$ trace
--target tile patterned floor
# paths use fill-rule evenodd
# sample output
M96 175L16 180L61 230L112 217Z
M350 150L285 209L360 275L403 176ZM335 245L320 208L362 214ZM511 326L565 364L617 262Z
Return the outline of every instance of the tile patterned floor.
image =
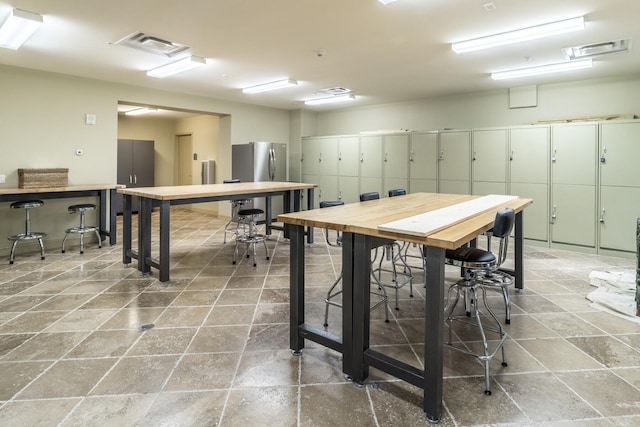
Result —
M358 388L342 378L339 355L310 342L301 357L292 356L288 348L288 241L275 237L269 241L272 259L232 266L232 248L222 244L223 220L178 208L172 211L172 279L165 287L153 277L141 277L134 268L122 266L120 245L99 249L91 244L81 256L71 246L64 255L50 247L44 262L34 253L19 253L12 267L4 257L0 269L0 426L13 426L423 426L427 424L421 408L421 390L373 369L366 387ZM590 271L634 267L634 261L526 246L526 281L524 292L513 292L512 324L506 327L510 338L506 343L508 368L492 361L492 396L484 396L483 367L472 358L450 350L446 351L443 426L502 425L591 426L640 426L640 325L591 308L584 296L592 290L587 280ZM381 308L372 313L372 342L379 350L421 367L422 287L418 276L413 299L405 287L400 292L400 310L391 312L391 323L385 323ZM340 270L338 250L327 246L318 232L315 246L307 250L307 321L322 328L324 310L323 295ZM328 329L339 332L339 309L331 307ZM477 338L463 330L457 334L473 347ZM496 294L491 303L501 310L501 301ZM448 277L455 280L455 271L448 271Z

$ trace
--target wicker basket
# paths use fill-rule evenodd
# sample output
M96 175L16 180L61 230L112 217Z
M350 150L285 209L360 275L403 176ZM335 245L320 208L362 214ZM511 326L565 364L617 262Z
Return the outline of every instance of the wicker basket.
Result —
M19 184L19 188L43 188L66 187L68 184L68 168L57 168L37 169L18 169Z

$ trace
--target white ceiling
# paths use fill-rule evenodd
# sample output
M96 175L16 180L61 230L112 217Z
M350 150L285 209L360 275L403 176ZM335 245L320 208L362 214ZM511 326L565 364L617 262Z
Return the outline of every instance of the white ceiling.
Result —
M540 84L640 74L640 45L629 53L596 58L592 69L539 77L494 82L489 75L492 71L564 61L560 48L632 37L632 45L640 42L640 0L492 0L495 10L487 11L484 5L491 0L401 0L385 6L375 0L75 0L0 0L0 21L15 7L44 14L44 25L17 51L0 48L0 64L4 64L279 108L324 111L337 106L304 107L303 101L314 97L317 90L339 86L352 89L359 99L345 105L357 106L415 100L438 96ZM585 31L478 52L459 55L450 50L451 42L583 15L587 21ZM145 71L173 60L112 43L138 31L192 47L192 54L208 58L206 67L163 79L148 78ZM240 88L286 78L297 79L299 86L280 91L251 95L243 94ZM315 49L324 49L327 53L318 57Z

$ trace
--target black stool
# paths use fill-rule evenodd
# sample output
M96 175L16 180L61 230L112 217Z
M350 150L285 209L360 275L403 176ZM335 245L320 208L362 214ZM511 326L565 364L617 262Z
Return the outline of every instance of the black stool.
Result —
M11 204L9 208L16 209L25 209L26 216L25 223L25 232L8 237L13 241L10 253L10 264L14 263L15 248L16 248L18 241L37 239L39 243L41 252L41 260L45 259L44 247L42 238L46 236L46 233L40 232L31 232L30 209L40 207L45 204L39 200L32 200L30 201L18 201Z
M267 261L269 258L268 248L266 244L264 235L258 233L256 216L264 214L263 209L252 208L247 209L241 209L237 212L239 221L239 227L243 231L237 235L235 242L233 264L236 264L238 256L238 247L239 243L246 243L246 248L245 253L247 258L249 258L249 247L252 246L253 252L253 267L257 266L256 257L256 245L261 242L262 242L265 248Z
M80 234L80 254L83 254L84 242L84 233L95 233L98 239L98 247L101 248L101 238L98 227L85 225L85 213L96 208L96 204L76 204L68 207L68 213L73 214L79 212L80 214L80 226L67 229L65 233L66 233L62 243L62 248L61 252L65 254L65 243L70 233L75 233Z

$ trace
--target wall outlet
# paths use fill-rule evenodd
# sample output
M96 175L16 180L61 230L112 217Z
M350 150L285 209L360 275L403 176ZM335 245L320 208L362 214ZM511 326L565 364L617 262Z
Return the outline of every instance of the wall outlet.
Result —
M0 184L6 183L6 178L4 174L0 174Z

